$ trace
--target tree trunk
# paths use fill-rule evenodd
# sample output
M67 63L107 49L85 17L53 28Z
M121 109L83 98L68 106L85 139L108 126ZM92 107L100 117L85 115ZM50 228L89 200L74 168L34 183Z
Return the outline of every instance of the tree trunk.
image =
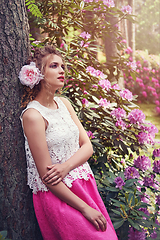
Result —
M19 118L21 112L20 107L20 96L21 88L19 83L18 76L21 67L25 62L29 54L29 42L28 35L29 31L28 26L28 21L26 17L25 4L25 0L1 0L0 3L0 68L0 143L0 231L4 230L8 230L8 237L14 240L28 240L33 239L38 240L42 239L38 229L38 226L36 222L33 208L31 191L29 189L26 184L26 164L24 148L24 142L23 135Z

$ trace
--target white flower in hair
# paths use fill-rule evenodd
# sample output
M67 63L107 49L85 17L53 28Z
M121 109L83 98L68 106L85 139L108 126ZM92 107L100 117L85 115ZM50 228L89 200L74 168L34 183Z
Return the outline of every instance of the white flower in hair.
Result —
M22 67L20 72L19 75L20 82L24 85L29 86L31 89L40 82L43 78L43 76L40 71L36 66L35 62L30 62L30 65L25 65Z

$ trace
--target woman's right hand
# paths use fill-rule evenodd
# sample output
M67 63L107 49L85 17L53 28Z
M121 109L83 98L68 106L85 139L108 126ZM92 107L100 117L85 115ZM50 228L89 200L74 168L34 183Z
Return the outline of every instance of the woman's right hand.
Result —
M99 232L99 229L103 230L101 231L106 231L107 226L107 222L105 218L102 213L101 213L98 211L94 209L89 206L88 206L80 213L82 213L84 217L92 223Z

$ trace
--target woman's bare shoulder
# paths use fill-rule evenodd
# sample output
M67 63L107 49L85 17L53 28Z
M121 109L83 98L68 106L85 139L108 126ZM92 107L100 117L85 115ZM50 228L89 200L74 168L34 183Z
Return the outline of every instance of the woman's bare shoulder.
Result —
M39 111L33 108L31 108L27 109L23 114L22 117L23 121L36 122L42 120L42 116Z

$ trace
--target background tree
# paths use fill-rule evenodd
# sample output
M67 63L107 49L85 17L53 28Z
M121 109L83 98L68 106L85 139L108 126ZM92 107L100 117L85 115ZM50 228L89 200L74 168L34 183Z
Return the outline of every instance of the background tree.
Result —
M148 50L149 54L159 54L160 50L160 4L159 0L148 0L142 1L136 0L136 13L137 17L136 32L136 49L143 50Z
M1 115L0 124L0 230L8 230L8 236L12 239L20 240L33 239L41 239L41 234L36 230L37 226L33 210L31 193L26 184L26 165L24 149L24 141L19 117L21 112L20 107L20 94L21 90L18 78L18 75L21 67L25 62L30 52L29 31L28 21L27 19L24 0L16 0L12 1L8 0L1 0L0 3L0 76L0 117Z

